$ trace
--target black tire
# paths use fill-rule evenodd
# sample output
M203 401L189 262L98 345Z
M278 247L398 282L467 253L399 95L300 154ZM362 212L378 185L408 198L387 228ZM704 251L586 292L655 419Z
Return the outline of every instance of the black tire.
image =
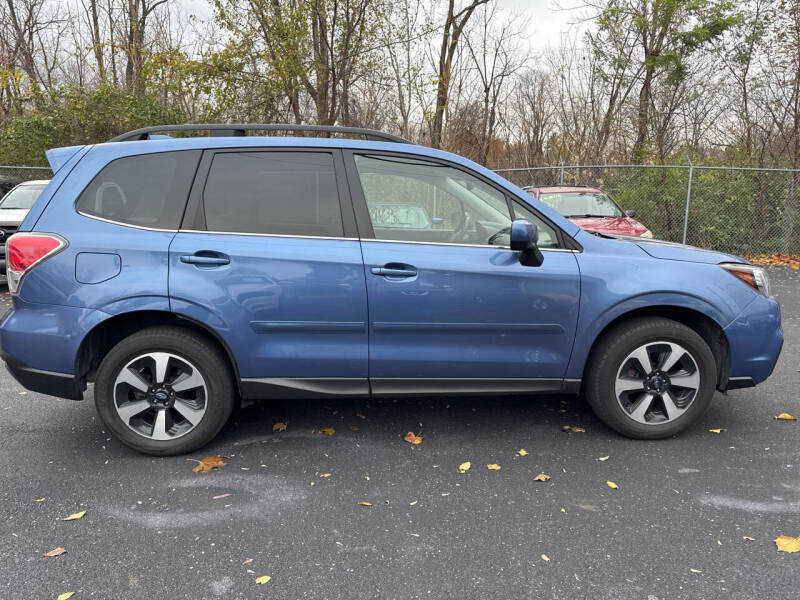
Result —
M586 368L584 393L591 407L600 420L622 435L636 439L660 439L674 436L695 422L707 409L713 397L717 380L717 368L713 354L705 340L691 328L673 320L657 317L642 317L621 323L604 334L593 350ZM615 389L616 379L626 357L637 348L656 341L672 342L680 345L690 353L696 364L700 383L695 395L685 412L673 420L660 423L641 423L633 419L617 400Z
M170 326L158 326L145 329L124 339L111 349L101 363L96 376L94 391L96 408L102 421L115 437L128 446L142 453L160 456L177 455L191 452L209 443L226 423L235 405L236 395L233 378L227 357L203 336L185 328ZM205 401L205 412L199 422L188 433L170 440L155 440L136 433L120 417L115 407L114 386L118 373L133 359L149 352L167 352L188 360L196 366L204 380L208 392Z

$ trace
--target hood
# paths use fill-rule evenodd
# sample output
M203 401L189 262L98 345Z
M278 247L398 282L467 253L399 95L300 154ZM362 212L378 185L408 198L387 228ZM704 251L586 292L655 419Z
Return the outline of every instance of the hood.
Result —
M51 149L46 151L46 156L49 164L54 174L73 156L85 146L82 145L75 146L63 147Z
M641 249L654 258L668 260L713 264L728 262L747 263L747 261L737 256L699 248L692 246L660 240L644 240L640 238L630 238L630 241L634 241Z
M30 209L0 209L0 226L8 225L13 226L19 226L22 222L28 213Z
M627 217L576 217L569 220L583 229L619 235L632 236L638 236L647 231L646 227L634 219Z

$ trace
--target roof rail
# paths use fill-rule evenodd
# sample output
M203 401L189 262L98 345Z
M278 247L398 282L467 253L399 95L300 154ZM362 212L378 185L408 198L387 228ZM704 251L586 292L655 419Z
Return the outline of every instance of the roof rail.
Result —
M112 138L108 142L116 142L148 139L151 134L180 131L209 131L212 136L238 137L245 136L247 131L275 131L325 133L334 133L360 135L369 140L410 144L411 142L400 137L374 130L362 128L314 125L270 123L266 124L254 124L204 123L202 124L186 124L151 126L130 131Z

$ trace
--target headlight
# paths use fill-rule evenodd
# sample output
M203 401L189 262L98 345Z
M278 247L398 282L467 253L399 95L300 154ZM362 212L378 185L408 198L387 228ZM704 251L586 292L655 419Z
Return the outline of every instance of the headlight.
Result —
M640 237L652 239L654 237L652 232L648 229L647 228L644 233L640 234Z
M718 265L766 297L770 297L770 289L768 277L763 268L752 265L736 263L723 263Z

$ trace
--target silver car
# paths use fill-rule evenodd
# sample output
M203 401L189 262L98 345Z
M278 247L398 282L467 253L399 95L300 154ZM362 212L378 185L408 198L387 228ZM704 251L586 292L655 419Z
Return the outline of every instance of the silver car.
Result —
M48 184L50 180L33 180L21 183L10 190L0 201L0 267L5 275L5 265L6 261L5 246L7 238L15 233L38 197Z

